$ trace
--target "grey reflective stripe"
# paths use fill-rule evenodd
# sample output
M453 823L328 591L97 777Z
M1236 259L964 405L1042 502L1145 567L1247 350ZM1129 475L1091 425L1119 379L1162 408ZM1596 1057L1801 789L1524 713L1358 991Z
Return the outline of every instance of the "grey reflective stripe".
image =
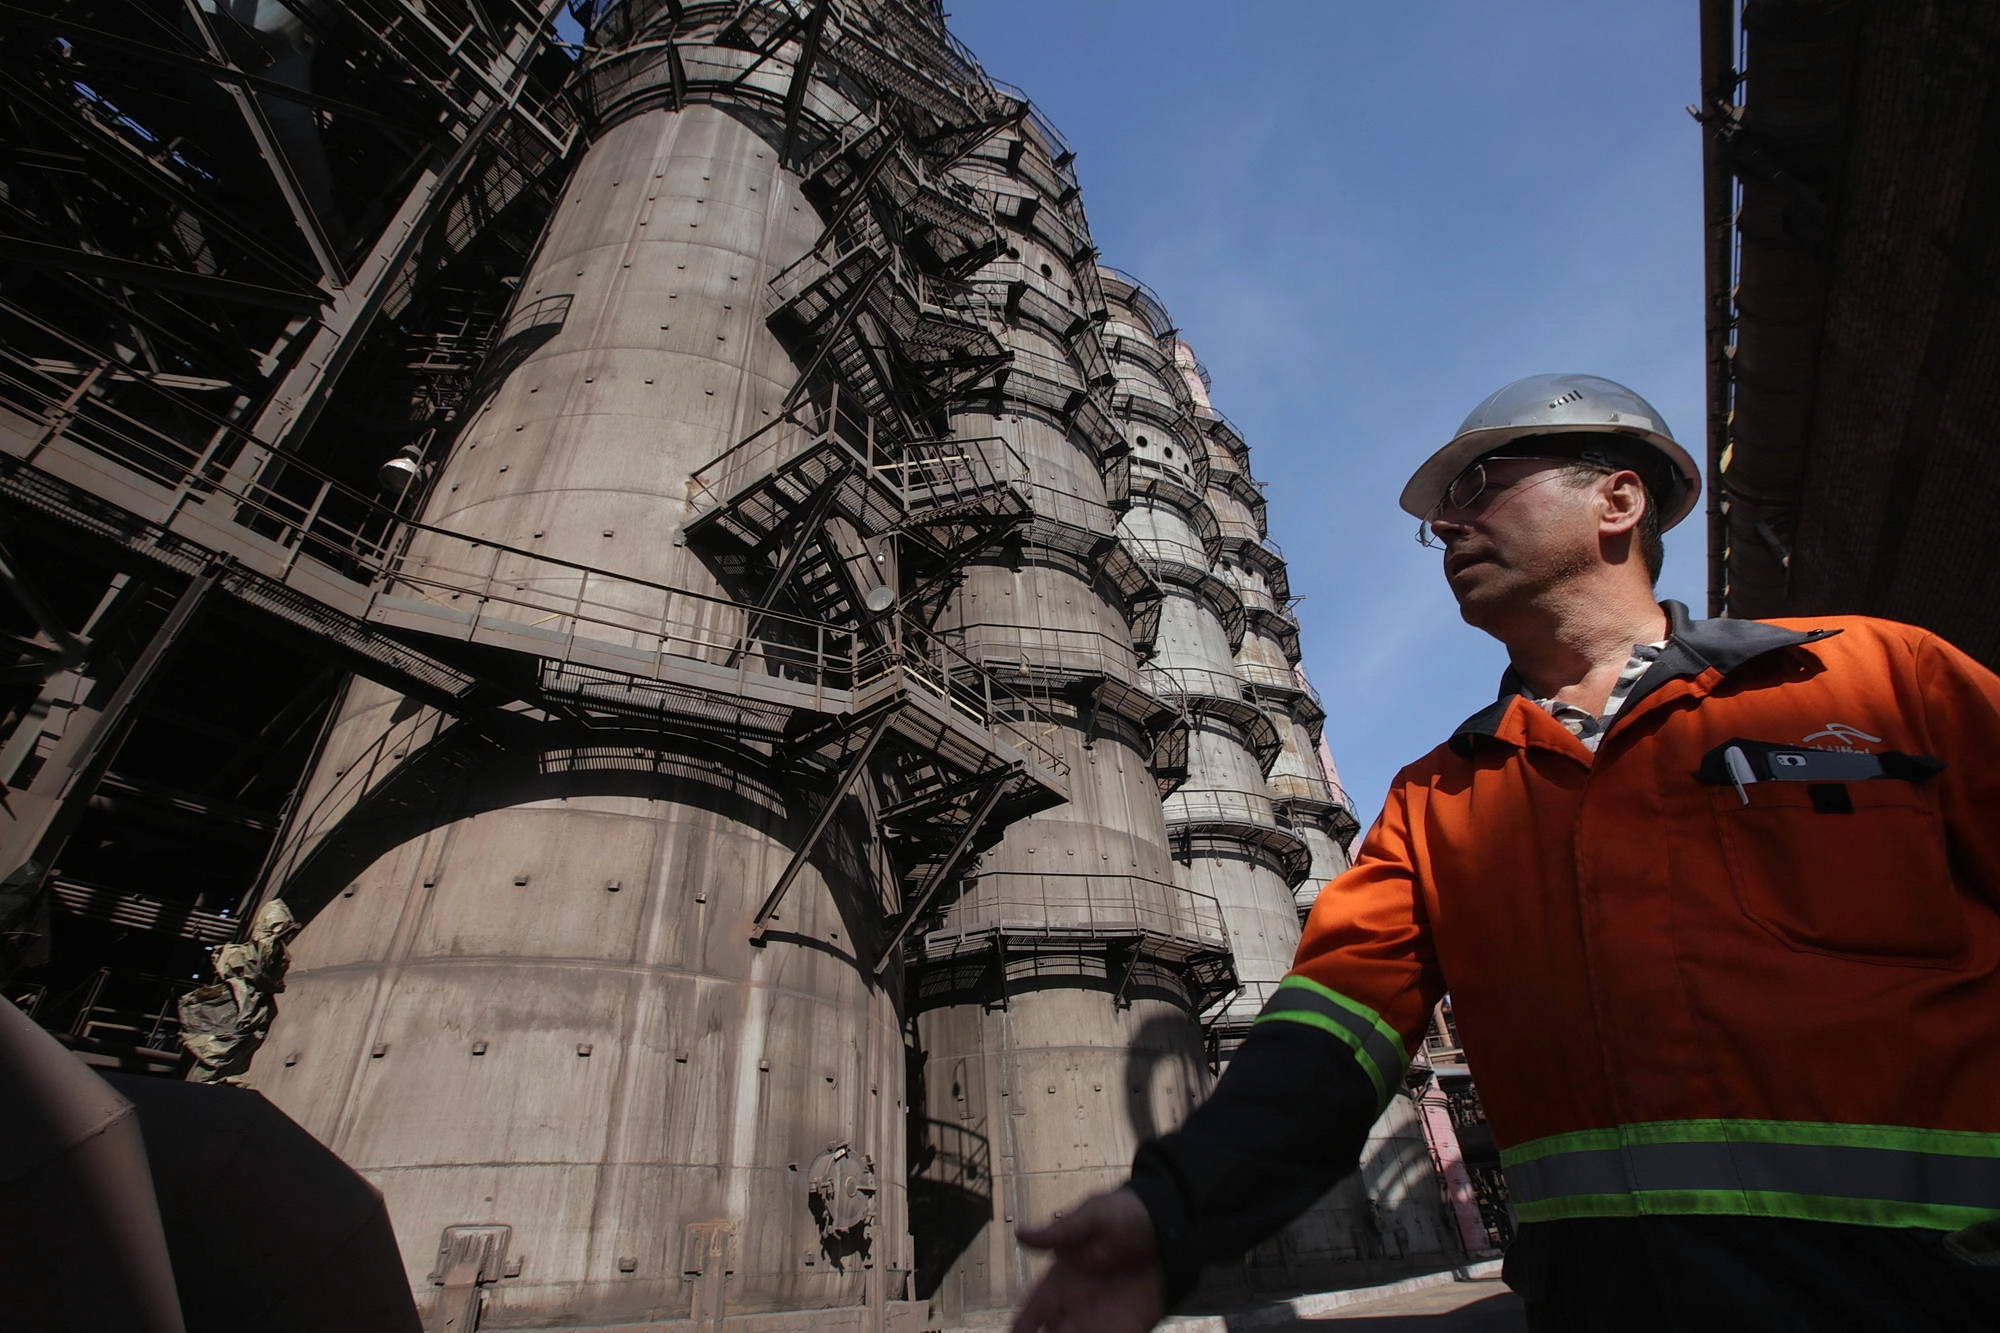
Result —
M1353 1037L1358 1051L1375 1065L1385 1096L1393 1091L1408 1062L1399 1044L1393 1041L1364 1016L1308 986L1293 984L1280 984L1260 1011L1259 1020L1297 1013L1313 1014L1338 1026Z
M2000 1157L1970 1156L1869 1147L1751 1142L1655 1142L1558 1153L1505 1167L1511 1199L1522 1204L1567 1197L1673 1191L1763 1192L2000 1209Z

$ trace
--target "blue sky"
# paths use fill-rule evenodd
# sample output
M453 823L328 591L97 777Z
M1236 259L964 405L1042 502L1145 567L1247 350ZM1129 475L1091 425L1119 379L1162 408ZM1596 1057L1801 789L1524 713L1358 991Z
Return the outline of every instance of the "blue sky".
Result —
M1697 7L1689 4L1443 0L1372 6L1353 0L955 0L950 24L994 76L1024 89L1076 147L1088 216L1106 263L1136 274L1160 295L1213 376L1215 404L1244 432L1269 501L1270 534L1288 556L1310 673L1329 704L1328 740L1363 823L1373 819L1392 774L1491 697L1505 658L1494 643L1459 622L1433 554L1419 547L1394 498L1409 473L1489 391L1524 374L1569 369L1611 376L1649 397L1698 459L1703 453L1700 137L1683 106L1698 99ZM1662 592L1702 612L1706 595L1700 514L1670 535Z

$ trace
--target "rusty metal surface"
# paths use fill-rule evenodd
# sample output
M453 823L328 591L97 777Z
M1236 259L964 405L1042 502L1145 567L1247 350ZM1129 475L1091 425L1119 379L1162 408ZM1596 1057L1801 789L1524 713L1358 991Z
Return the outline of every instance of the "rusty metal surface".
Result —
M1742 4L1713 0L1703 8L1711 395L1712 577L1713 608L1741 616L1871 613L1926 626L1990 663L2000 651L1992 615L1993 527L1984 520L2000 490L1989 442L1995 430L2000 318L1990 279L1990 238L2000 213L2000 103L1992 92L2000 65L2000 19L1977 0L1936 0L1913 7L1846 3Z
M789 856L802 822L782 772L757 750L572 735L547 724L476 769L447 770L387 828L349 818L334 893L299 940L288 993L255 1074L261 1087L385 1190L413 1284L423 1291L441 1233L454 1225L498 1219L522 1227L523 1271L488 1290L484 1326L675 1317L706 1288L684 1280L681 1240L688 1228L720 1216L740 1223L732 1269L710 1296L747 1310L862 1304L886 1279L903 1226L899 1172L884 1177L875 1268L823 1255L799 1168L835 1138L890 1164L902 1160L896 998L855 965L876 924L864 803L843 814L824 863L805 868L760 949L745 942L750 913ZM446 461L427 517L441 526L695 591L715 591L715 575L673 536L689 475L779 410L796 371L763 323L758 291L816 238L818 222L769 142L719 109L628 118L588 150L520 293L524 304L558 292L572 297L561 329L527 354L477 416ZM382 691L351 694L304 802L318 819L351 770L411 762L421 715Z
M37 314L6 312L61 355L8 362L0 498L177 581L226 556L225 598L351 670L257 878L305 923L250 1079L383 1192L400 1267L430 1327L905 1330L923 1322L922 1297L963 1312L1006 1306L1034 1271L1011 1227L1121 1178L1136 1144L1173 1126L1208 1088L1213 1062L1290 960L1299 894L1339 859L1343 828L1316 736L1322 705L1296 672L1298 627L1247 454L1156 293L1095 261L1069 146L1023 95L992 82L916 0L591 5L586 76L550 100L561 60L532 38L546 5L491 37L460 7L355 0L338 21L422 74L465 151L370 205L383 231L359 259L336 252L308 179L278 180L279 200L336 293L249 418L227 420L201 400L230 377L146 376ZM1307 1220L1287 1272L1354 1261L1336 1240L1369 1205L1357 1192ZM375 496L341 421L397 420L396 487ZM119 922L172 919L129 894L97 912ZM253 137L285 133L235 91Z
M132 1105L11 1004L0 999L0 1074L8 1091L0 1101L0 1228L9 1239L8 1261L0 1264L0 1299L11 1323L58 1333L117 1328L142 1333L182 1333L185 1327L144 1144Z

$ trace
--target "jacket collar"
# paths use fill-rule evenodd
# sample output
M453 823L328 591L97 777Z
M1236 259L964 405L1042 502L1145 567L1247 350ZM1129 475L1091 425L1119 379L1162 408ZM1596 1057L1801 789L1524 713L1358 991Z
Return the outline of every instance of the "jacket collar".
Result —
M1842 632L1837 629L1793 630L1759 621L1726 619L1692 620L1684 603L1667 599L1659 603L1669 619L1669 640L1657 659L1628 694L1618 716L1627 716L1640 699L1670 681L1697 676L1710 667L1725 676L1750 660L1777 650L1814 642ZM1476 740L1495 736L1514 699L1527 696L1517 674L1511 666L1503 673L1498 699L1460 724L1450 738L1450 746L1462 757L1470 757Z

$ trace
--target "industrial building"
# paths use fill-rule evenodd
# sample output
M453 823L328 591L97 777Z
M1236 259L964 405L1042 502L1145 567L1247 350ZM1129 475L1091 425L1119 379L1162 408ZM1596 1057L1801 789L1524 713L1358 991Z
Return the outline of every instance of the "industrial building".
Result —
M417 1303L435 1328L902 1329L1011 1304L1034 1269L1011 1228L1121 1179L1134 1147L1186 1115L1288 964L1313 890L1342 869L1357 824L1319 735L1325 708L1300 669L1300 627L1245 444L1160 299L1093 246L1070 146L1022 93L989 79L925 0L603 0L581 12L582 43L558 37L559 0L85 0L4 18L0 255L0 560L13 662L1 759L8 997L94 1063L254 1087L382 1191ZM1394 1098L1361 1173L1226 1281L1300 1289L1458 1250L1419 1106Z
M1933 629L1988 666L2000 665L2000 618L1994 615L2000 559L2000 458L1992 446L2000 427L2000 297L1996 296L1993 240L2000 205L2000 11L1980 1L1706 0L1702 8L1702 103L1689 108L1704 125L1711 614L1757 617L1868 613Z

